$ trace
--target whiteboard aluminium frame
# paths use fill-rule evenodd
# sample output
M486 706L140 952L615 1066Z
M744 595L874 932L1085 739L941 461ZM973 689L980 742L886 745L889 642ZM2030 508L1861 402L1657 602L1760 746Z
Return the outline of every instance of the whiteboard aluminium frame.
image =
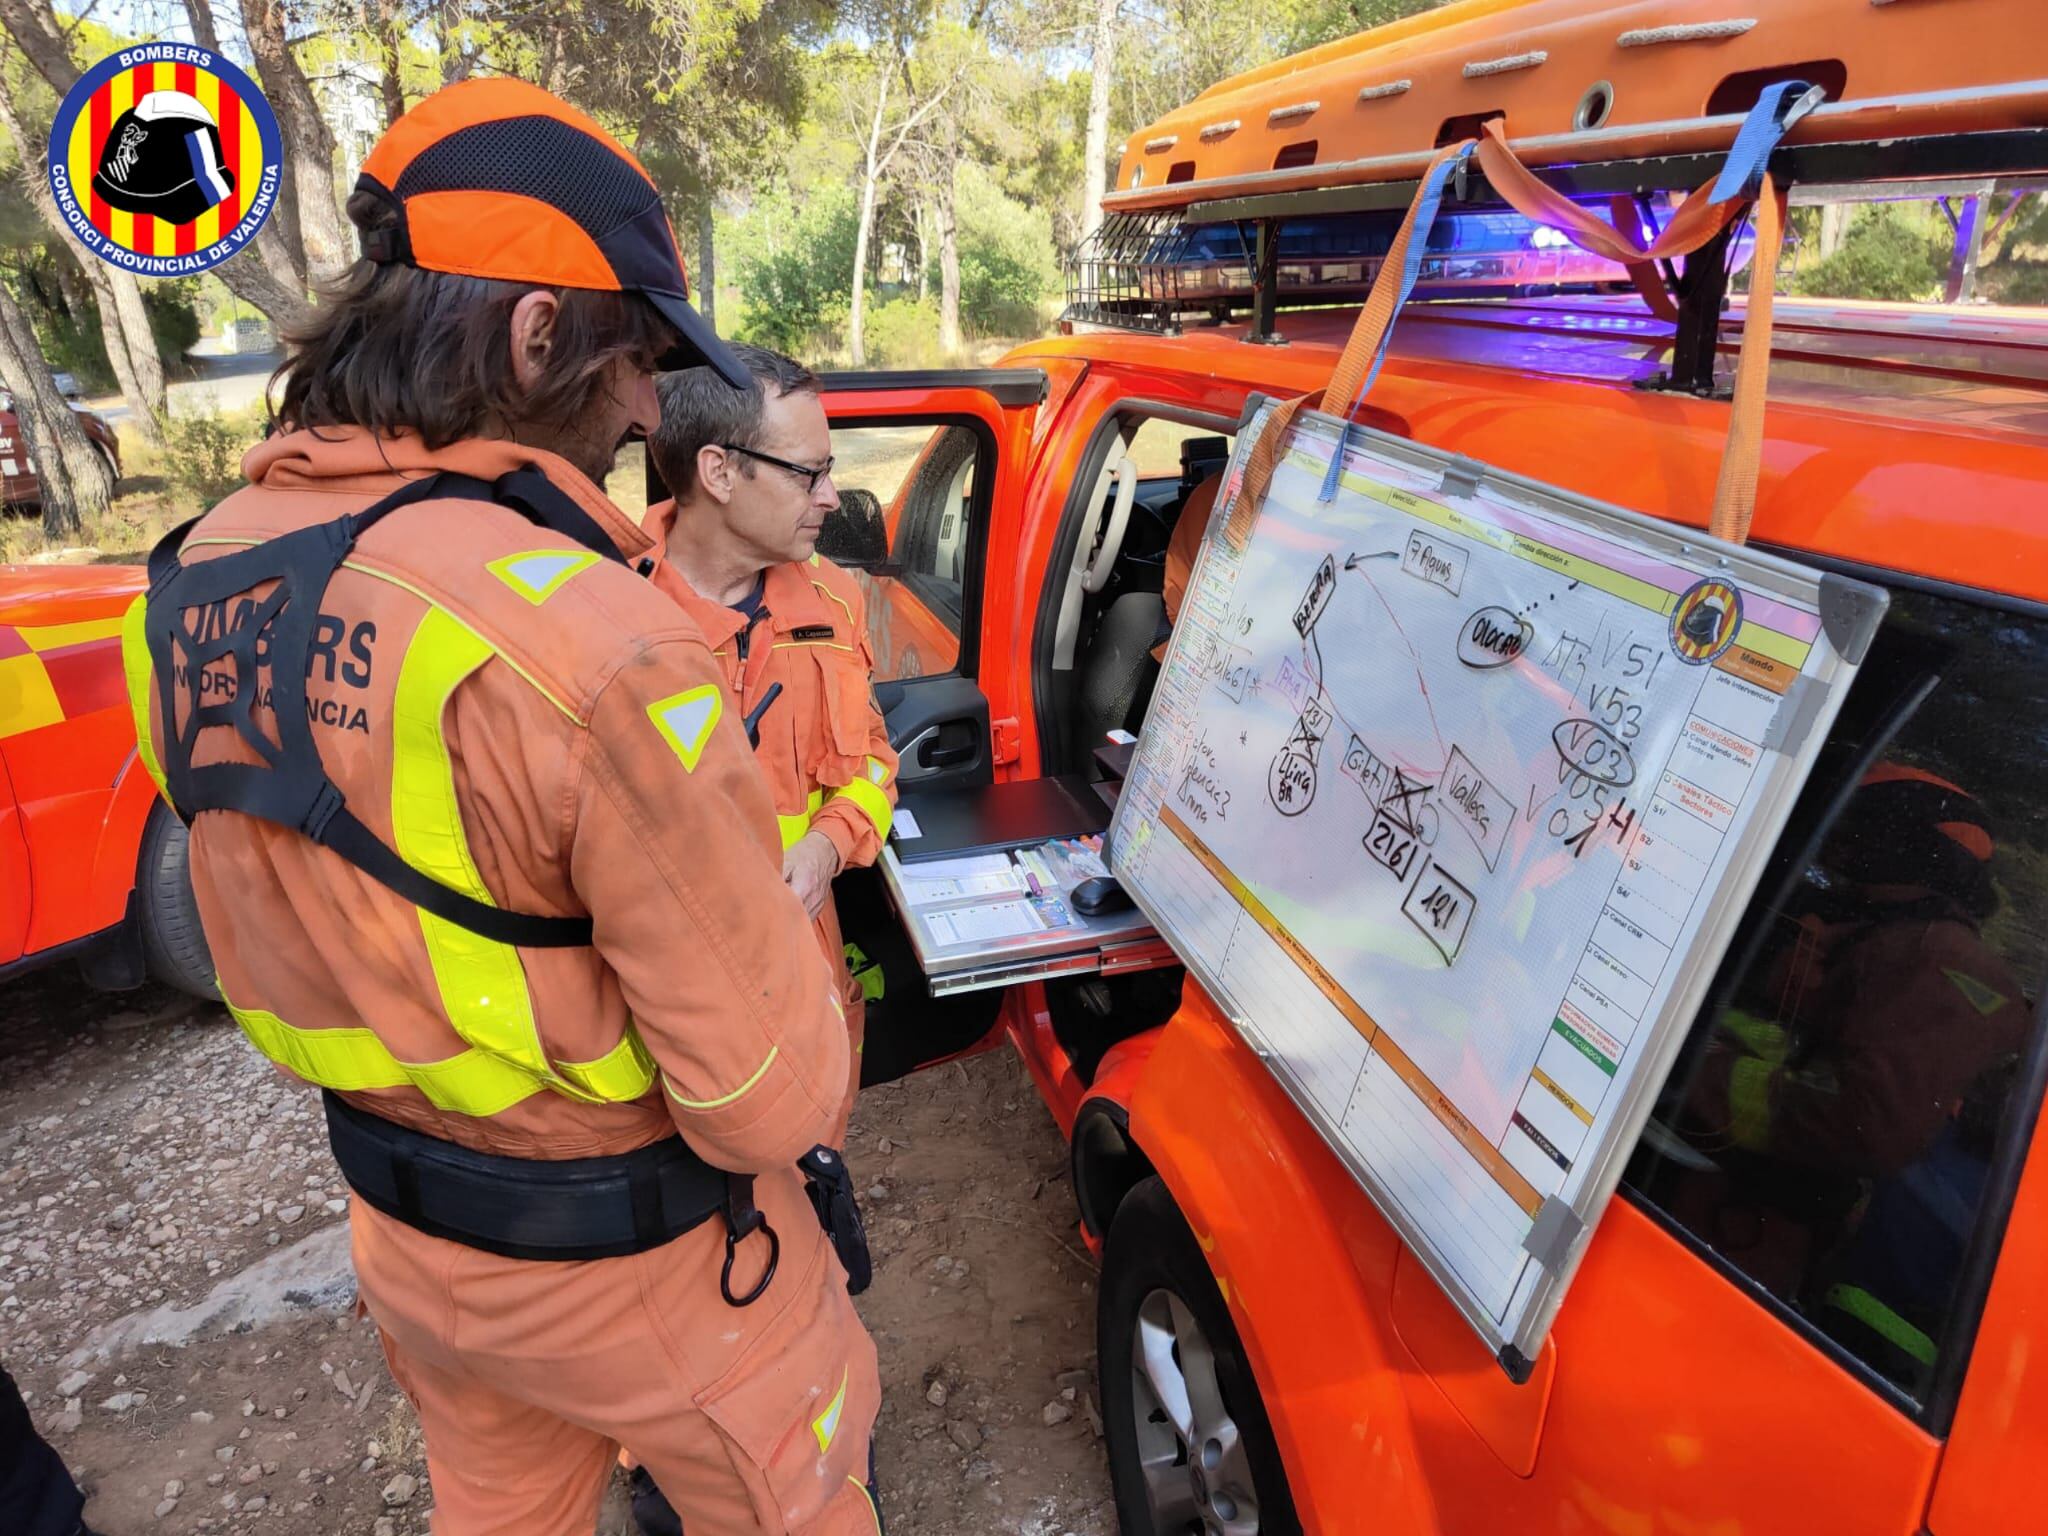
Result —
M1784 698L1765 748L1774 760L1754 801L1749 824L1682 960L1673 987L1628 1070L1629 1081L1604 1134L1575 1163L1585 1170L1571 1202L1549 1196L1526 1243L1538 1278L1519 1282L1507 1306L1521 1309L1520 1323L1506 1332L1454 1273L1367 1162L1352 1152L1334 1121L1275 1058L1256 1021L1231 1001L1217 979L1182 953L1183 962L1259 1058L1517 1382L1527 1380L1592 1233L1617 1185L1718 969L1890 601L1885 589L1742 546L1359 425L1305 411L1290 425L1288 447L1305 439L1342 443L1348 457L1363 452L1438 481L1437 500L1470 503L1483 491L1489 502L1571 523L1661 557L1727 576L1742 588L1818 610L1825 653ZM1270 404L1249 406L1225 483L1236 495L1218 498L1188 583L1190 595L1200 589L1215 543L1229 523L1251 449L1270 416ZM1170 944L1176 934L1139 879L1124 878L1125 888ZM1113 871L1129 828L1133 796L1121 796L1108 838ZM1162 667L1161 680L1179 664L1190 625L1177 625Z

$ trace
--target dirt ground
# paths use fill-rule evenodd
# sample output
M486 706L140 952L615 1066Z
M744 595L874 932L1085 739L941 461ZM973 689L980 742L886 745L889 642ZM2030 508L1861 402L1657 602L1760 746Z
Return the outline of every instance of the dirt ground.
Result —
M372 1329L352 1319L344 1187L326 1149L315 1098L286 1085L242 1041L222 1011L160 990L97 998L62 967L0 988L0 1357L21 1383L35 1417L92 1494L87 1518L107 1536L225 1531L382 1536L426 1532L433 1499L417 1425L387 1373ZM864 1095L847 1150L865 1197L878 1277L860 1305L883 1355L885 1402L877 1444L890 1536L1114 1536L1092 1377L1094 1268L1078 1240L1062 1142L1013 1055L1004 1049ZM604 1536L631 1530L615 1488L598 1525Z

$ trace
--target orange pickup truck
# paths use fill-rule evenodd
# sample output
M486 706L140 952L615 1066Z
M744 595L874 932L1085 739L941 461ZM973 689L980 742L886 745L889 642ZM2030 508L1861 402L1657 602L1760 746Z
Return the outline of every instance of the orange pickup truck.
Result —
M868 1030L868 1075L889 1076L997 1026L1017 1047L1070 1142L1084 1231L1103 1256L1098 1341L1107 1444L1125 1536L1556 1532L2017 1536L2044 1528L2033 1473L2048 1457L2048 1136L2038 1127L2048 1076L2048 516L2048 320L2039 311L1779 301L1753 543L1887 588L1890 610L1529 1378L1512 1381L1255 1054L1192 979L1107 952L1038 957L1043 978L920 1000L894 969ZM1322 388L1430 155L1500 118L1516 156L1557 192L1655 228L1675 201L1715 177L1743 115L1770 83L1801 79L1827 92L1770 161L1794 201L1945 199L1959 230L1952 284L1970 274L1983 224L2048 172L2048 32L2015 0L1789 0L1747 8L1685 0L1470 0L1222 84L1129 139L1101 233L1078 263L1063 337L1021 348L988 373L830 381L840 478L885 508L887 558L870 562L883 702L910 789L1089 771L1107 732L1141 729L1167 627L1165 554L1183 507L1221 466L1253 402ZM1555 264L1556 233L1514 218L1476 170L1445 204L1383 373L1358 415L1372 427L1681 524L1704 525L1724 446L1745 236L1731 235L1640 289L1627 270Z
M2019 1536L2042 1529L2036 1469L2048 1462L2048 1136L2039 1126L2048 1080L2048 517L2048 320L2029 312L1783 302L1773 348L1754 543L1886 587L1891 607L1528 1379L1511 1380L1216 1005L1177 968L1106 951L1036 956L1041 975L996 988L921 987L895 951L871 1017L863 1070L871 1082L1006 1036L1067 1134L1084 1233L1103 1261L1097 1334L1107 1449L1125 1536L1548 1532ZM828 378L841 484L863 511L878 687L908 791L1089 771L1107 734L1141 729L1168 625L1167 556L1179 518L1223 464L1253 402L1322 388L1430 154L1500 119L1513 154L1560 194L1651 226L1718 171L1747 109L1771 83L1802 79L1827 93L1770 160L1794 198L1946 199L1965 281L1985 212L2048 179L2048 37L2030 0L1526 0L1467 0L1218 86L1127 143L1104 225L1077 268L1065 330L983 371ZM1361 420L1385 431L1691 527L1705 524L1727 430L1739 233L1653 275L1587 268L1470 174L1454 189ZM0 620L0 953L47 955L96 933L115 956L167 949L168 918L138 896L168 883L177 838L151 810L111 673L82 691L64 658L105 641L139 573L0 576L27 597ZM882 911L868 871L842 888L842 910ZM1735 1135L1730 1064L1752 1090Z

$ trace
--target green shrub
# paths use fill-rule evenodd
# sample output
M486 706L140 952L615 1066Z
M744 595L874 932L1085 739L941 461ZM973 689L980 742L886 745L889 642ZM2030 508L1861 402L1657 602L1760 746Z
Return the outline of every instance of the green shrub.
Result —
M939 349L937 300L933 297L921 302L910 298L900 298L871 306L865 317L865 340L871 366L890 368L933 368L946 362Z
M1832 298L1895 301L1910 301L1939 296L1953 244L1893 204L1869 206L1859 210L1837 251L1798 274L1792 286L1797 294Z
M963 166L957 186L962 330L977 337L1034 336L1043 328L1042 307L1046 298L1058 289L1059 275L1048 216L1005 195L978 167ZM938 276L935 262L929 285L936 291Z
M818 188L797 207L785 196L768 200L756 213L760 231L750 231L734 261L743 313L734 331L741 340L797 355L817 334L843 325L848 311L858 219L856 200L850 186Z
M166 425L162 459L166 476L182 500L208 509L244 483L240 468L243 455L261 434L259 413L252 410L229 416L212 411L190 416L174 416Z

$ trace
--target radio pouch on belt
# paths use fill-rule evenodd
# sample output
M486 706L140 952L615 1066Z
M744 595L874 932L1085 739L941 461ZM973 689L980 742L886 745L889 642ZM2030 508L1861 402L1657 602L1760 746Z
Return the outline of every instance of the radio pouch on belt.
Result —
M805 1176L807 1193L819 1220L847 1274L847 1293L858 1296L868 1288L872 1277L872 1262L864 1225L856 1203L851 1176L843 1157L827 1147L817 1146L798 1160L798 1166Z

